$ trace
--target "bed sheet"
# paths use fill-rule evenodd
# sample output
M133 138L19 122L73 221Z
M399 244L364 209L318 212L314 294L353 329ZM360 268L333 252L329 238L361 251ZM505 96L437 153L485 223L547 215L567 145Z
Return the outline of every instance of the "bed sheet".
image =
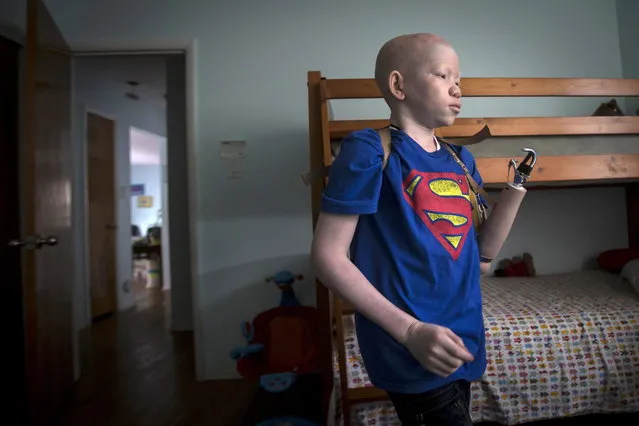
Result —
M536 420L597 412L601 413L639 411L639 295L619 276L600 271L580 271L580 272L524 278L482 277L488 367L481 380L472 384L471 416L475 422L492 421L507 425ZM345 343L348 367L347 372L349 388L372 386L359 352L353 315L345 317ZM388 402L364 404L352 410L356 424L395 425L397 421L392 410L388 413Z

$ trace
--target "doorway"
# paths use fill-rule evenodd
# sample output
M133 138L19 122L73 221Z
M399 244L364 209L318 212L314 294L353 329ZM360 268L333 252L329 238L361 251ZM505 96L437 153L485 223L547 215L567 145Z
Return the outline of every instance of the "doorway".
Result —
M27 416L32 424L49 424L69 396L78 377L78 336L91 324L88 268L87 215L88 163L84 127L86 110L74 100L73 63L76 55L70 50L43 1L29 0L25 4L27 21L24 31L3 28L0 32L15 41L0 39L0 133L2 154L0 194L3 205L0 231L4 237L1 260L5 279L1 318L11 326L6 332L10 370L7 376L10 396L4 399L3 419L12 424L22 424ZM194 121L190 119L190 138L182 137L180 148L185 151L183 170L178 169L174 176L184 175L180 186L187 219L183 222L187 231L182 235L188 259L195 242L188 227L192 219L189 209L190 190L187 181L186 149L192 154ZM117 202L128 197L128 189L115 184ZM187 268L187 277L182 288L190 300L191 268ZM189 52L191 65L193 60L193 46L189 43L180 43ZM26 410L28 400L38 405L38 410ZM126 250L130 254L130 230L125 229L128 240ZM184 113L186 101L173 108ZM117 281L115 286L126 289L127 282ZM188 90L193 97L192 79ZM185 50L177 53L183 59ZM109 377L118 377L114 370Z
M135 53L93 53L74 53L74 99L76 107L76 138L81 164L76 167L77 223L84 247L102 242L91 242L89 210L92 198L89 180L94 140L111 140L113 162L110 176L106 173L114 194L115 224L114 228L116 276L110 287L115 289L116 313L92 323L89 291L90 283L90 255L79 251L78 256L83 259L79 293L86 303L79 306L86 311L79 315L91 337L81 341L81 376L77 384L73 399L61 421L61 425L87 424L109 404L112 424L155 422L150 418L164 418L162 410L179 398L181 391L176 394L173 379L183 376L194 383L196 377L190 360L198 357L195 351L191 302L191 236L189 225L192 220L189 198L188 138L187 133L185 52L139 54ZM141 133L158 135L166 147L164 170L167 189L159 207L157 198L140 200L152 217L140 229L139 236L146 236L154 228L161 228L161 241L165 235L170 238L172 249L160 266L170 281L170 290L144 291L144 297L136 298L133 263L136 235L132 228L132 209L138 198L131 168L133 138ZM101 117L100 137L88 138L90 123L87 111ZM165 204L171 213L171 227L167 233ZM146 184L142 194L149 195L149 188ZM163 250L164 246L158 245L152 248ZM98 387L105 392L94 392ZM176 361L186 359L186 363Z
M87 194L77 193L79 203L78 224L85 229L83 240L90 253L78 253L79 258L84 258L85 270L80 281L84 288L79 290L89 298L85 313L77 316L86 320L84 327L89 327L95 316L138 309L146 303L139 298L137 280L143 275L145 284L149 283L167 294L167 319L170 331L191 331L193 327L191 276L191 259L189 185L186 99L186 52L136 53L91 52L74 54L75 97L77 126L84 131L77 139L87 142L80 147L85 164L76 171L76 179ZM161 181L146 182L134 173L135 163L150 162ZM111 150L100 153L104 167L95 167L97 143L102 140L111 142ZM134 261L141 253L143 258L152 258L153 262L141 271ZM101 192L105 198L102 204L97 204L95 191ZM156 243L151 247L140 247L142 239ZM94 213L100 217L100 221L91 220ZM92 127L99 134L90 136ZM111 257L96 253L115 253ZM111 155L111 164L104 156ZM92 181L100 183L93 187Z
M129 132L130 148L131 226L134 250L133 251L134 275L132 290L137 301L143 299L148 291L159 290L170 293L171 285L169 225L170 221L168 203L169 198L166 151L166 137L131 126Z

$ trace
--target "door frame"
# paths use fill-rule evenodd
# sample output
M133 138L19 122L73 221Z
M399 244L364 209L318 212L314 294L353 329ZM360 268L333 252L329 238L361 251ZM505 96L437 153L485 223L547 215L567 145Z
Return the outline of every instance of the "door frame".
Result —
M117 143L117 126L118 122L117 115L109 114L92 107L83 104L83 117L82 142L84 147L81 162L83 181L82 191L84 195L84 202L82 206L83 214L85 219L82 225L84 232L84 237L81 263L84 265L84 272L83 276L84 284L82 289L86 312L86 320L90 325L93 318L91 310L91 293L90 289L91 265L90 249L89 195L89 172L88 168L89 160L89 152L87 148L88 130L88 114L91 113L105 118L114 122L114 138L113 145L114 168L113 172L114 180L114 215L117 227L119 228L118 217L118 195L119 189L117 183L117 176L115 143ZM114 256L116 260L116 272L115 270L116 282L112 288L116 312L119 308L117 274L117 238L116 240Z
M205 380L205 360L201 350L200 333L198 327L201 323L201 317L199 308L197 304L199 297L198 279L199 275L198 254L198 216L197 169L198 161L196 149L199 138L198 121L197 62L198 52L198 40L194 38L189 38L161 42L153 41L134 43L127 42L109 41L94 43L70 43L73 57L90 56L129 55L145 55L175 53L184 54L186 63L186 109L187 173L189 208L189 230L188 234L191 258L190 263L193 314L194 336L195 370L197 380ZM86 161L83 170L85 183L87 182ZM83 205L86 220L88 211L88 204ZM84 303L89 303L86 292ZM88 258L85 254L85 266ZM88 225L85 220L85 230Z

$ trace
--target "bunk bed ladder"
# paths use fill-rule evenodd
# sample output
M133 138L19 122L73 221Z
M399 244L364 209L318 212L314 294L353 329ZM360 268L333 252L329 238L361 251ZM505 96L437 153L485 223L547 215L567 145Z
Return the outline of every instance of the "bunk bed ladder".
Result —
M350 397L348 386L348 376L346 352L346 344L344 334L344 320L343 303L339 297L333 296L333 308L335 324L335 339L337 346L340 383L340 396L343 416L344 426L350 426L351 422L351 415L350 410L351 406Z

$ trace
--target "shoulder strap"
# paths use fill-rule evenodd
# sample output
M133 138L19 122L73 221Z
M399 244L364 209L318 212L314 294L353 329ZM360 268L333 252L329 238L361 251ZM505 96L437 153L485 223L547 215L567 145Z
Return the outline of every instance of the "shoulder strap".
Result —
M377 129L381 142L384 153L383 162L383 169L385 169L392 149L391 144L391 133L389 127L384 127L386 128ZM330 166L322 166L322 168L317 170L311 170L306 172L301 175L303 181L306 185L310 185L313 181L321 179L327 177Z
M465 174L471 188L476 194L480 194L489 205L492 204L492 201L485 190L477 183L470 173L466 166L449 144L445 142L440 139L440 144L446 148L449 152L453 158L460 166L463 170Z
M454 143L450 142L446 142L439 138L440 143L448 148L451 148L446 144L463 145L468 145L478 143L491 136L490 130L486 124L478 133L469 138L463 139L456 139ZM303 181L306 185L310 185L314 181L319 180L328 176L328 172L329 166L322 166L318 169L312 169L302 174L301 177ZM391 150L391 145L390 128L388 127L377 130L380 135L384 152L384 160L383 164L385 168ZM472 185L474 181L468 172L462 162L459 161L455 153L449 150L458 163L460 163ZM473 189L478 188L477 192L481 193L484 198L488 201L489 199L483 190L475 183Z
M380 136L382 147L384 152L383 165L383 169L385 169L391 152L391 135L389 127L385 127L381 129L376 130Z

